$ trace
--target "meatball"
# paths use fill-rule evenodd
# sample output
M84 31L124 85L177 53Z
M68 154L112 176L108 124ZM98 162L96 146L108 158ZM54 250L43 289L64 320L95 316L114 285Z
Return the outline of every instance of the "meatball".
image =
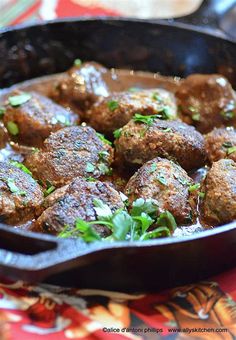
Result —
M232 159L236 162L236 131L233 127L229 127L227 128L216 128L205 136L205 146L208 158L211 163L219 160L224 158L228 158Z
M173 214L178 224L187 224L193 222L195 218L196 200L196 192L188 189L195 183L180 166L169 160L160 158L156 158L144 164L130 179L125 189L125 193L129 198L129 202L131 203L138 198L143 198L145 199L150 198L154 199L159 207L160 213L167 210Z
M210 75L194 74L187 77L180 85L176 92L176 96L178 99L183 119L186 123L195 125L200 132L206 133L210 131L215 127L234 125L236 122L236 99L235 94L230 84L227 79L220 75L216 74Z
M165 121L157 119L153 120L151 124L147 124L133 120L132 120L119 131L118 138L115 143L118 158L124 159L126 163L133 164L142 164L158 156L174 160L178 162L184 169L189 170L200 167L204 164L206 157L204 147L204 138L195 128L179 121Z
M93 62L88 62L86 63L82 63L81 65L70 68L63 78L56 84L52 94L52 98L53 98L58 102L64 105L67 105L74 110L79 111L83 116L83 110L84 110L91 106L91 104L95 102L99 96L108 96L109 92L107 82L111 77L110 71L101 65L97 63Z
M97 199L108 205L113 212L120 208L125 207L121 198L118 192L107 183L98 181L94 182L88 182L82 178L77 177L67 187L63 195L60 191L60 193L57 200L53 199L52 202L53 204L46 209L38 219L34 227L34 230L53 234L57 234L64 229L65 225L74 228L76 219L79 218L88 221L96 220L97 216L94 207L94 200ZM109 234L109 230L103 226L96 226L96 231L103 236Z
M0 162L0 211L1 221L8 224L13 224L22 223L32 218L33 218L41 212L41 205L43 201L43 192L38 184L31 176L20 169L8 163Z
M137 113L144 115L154 115L158 114L165 119L172 119L176 118L176 106L175 99L173 94L163 89L153 89L149 90L142 90L134 92L119 92L111 94L108 98L100 98L91 108L87 113L87 119L90 125L97 130L108 135L111 135L113 131L123 126Z
M221 224L230 222L236 219L236 164L233 160L229 159L221 159L213 164L206 177L201 191L205 192L205 196L202 203L201 207L201 211L203 219L207 224L216 226Z
M50 137L45 140L43 149L32 153L26 157L25 163L37 179L41 180L44 184L48 182L57 187L68 183L74 178L79 176L99 178L103 175L109 174L110 170L109 167L113 159L113 150L111 146L102 141L96 133L95 130L87 126L75 126L73 127L68 127L51 134Z
M14 140L27 145L36 146L41 146L44 140L49 136L51 132L56 131L66 126L75 124L78 120L78 116L58 105L51 100L35 92L25 93L21 91L14 91L8 98L8 103L3 119L5 125Z
M7 131L3 123L1 121L0 123L0 148L4 148L6 145L6 144L9 140L8 132Z

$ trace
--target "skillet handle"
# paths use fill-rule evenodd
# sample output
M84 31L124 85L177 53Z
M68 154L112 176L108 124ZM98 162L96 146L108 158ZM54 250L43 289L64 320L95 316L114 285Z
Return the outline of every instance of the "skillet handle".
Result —
M37 282L42 280L49 275L69 269L76 265L82 265L86 263L89 253L94 252L95 248L97 247L95 243L90 245L86 244L82 241L78 239L58 239L49 235L45 235L34 233L30 233L16 230L0 224L0 275L6 278L28 280L26 281Z
M205 27L214 29L219 28L219 22L221 18L235 6L236 6L236 0L203 0L203 1L198 9L193 13L192 14L174 19L175 22L178 22L190 24L196 26L203 26Z

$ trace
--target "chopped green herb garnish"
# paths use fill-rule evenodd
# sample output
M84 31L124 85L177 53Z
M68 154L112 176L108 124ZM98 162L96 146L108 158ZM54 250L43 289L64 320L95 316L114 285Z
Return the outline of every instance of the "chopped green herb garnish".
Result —
M205 192L199 192L198 195L200 198L204 198L205 196Z
M196 113L192 115L192 120L195 121L200 121L200 113Z
M172 132L172 129L169 127L164 129L163 128L162 132Z
M90 176L84 179L87 181L90 182L95 182L96 180L94 177Z
M236 146L234 146L227 149L227 154L229 155L235 152L236 152Z
M92 163L88 162L86 165L86 169L85 167L86 172L92 172L90 173L94 172L95 168L95 167Z
M166 212L161 213L157 220L157 225L159 226L166 227L173 232L176 229L177 225L174 216L168 211L164 211Z
M14 122L11 121L7 122L7 129L10 134L14 136L18 135L19 134L19 130L18 125Z
M32 153L36 153L40 151L39 148L33 147L32 148Z
M30 95L32 94L27 93L23 93L19 95L16 95L8 97L9 104L14 107L19 106L25 103L30 100L32 96Z
M81 59L78 58L74 60L74 66L81 66L82 64L82 63Z
M7 182L8 187L12 193L15 193L19 195L24 196L26 195L26 192L19 189L16 185L14 180L10 178L9 179L8 177Z
M54 124L55 122L55 124L59 122L60 123L66 126L70 126L71 124L70 120L66 117L62 115L58 115L55 117L55 121L54 118L52 122Z
M148 129L146 128L141 130L140 130L139 134L142 139L145 135Z
M230 119L234 118L235 114L235 112L233 111L221 111L220 113L222 117L226 120L230 120Z
M140 90L141 89L136 87L132 87L127 90L130 92L136 92Z
M0 117L1 119L4 115L6 111L7 110L3 107L0 107Z
M55 189L55 186L51 185L45 190L44 191L44 196L46 197L52 193L54 190L55 192L56 187Z
M111 175L112 173L112 169L107 166L107 165L103 163L99 163L101 164L98 164L98 168L101 172L101 173L105 175L105 174L107 175Z
M189 188L189 192L192 192L198 190L200 187L200 183L195 183L197 184L190 185Z
M152 99L157 100L155 101L161 102L162 100L162 99L158 93L153 93L152 95Z
M105 151L102 151L98 152L99 159L102 160L107 160L109 157L109 153L108 152L104 150Z
M119 105L118 101L112 100L110 101L108 101L107 105L110 111L112 111L116 110L119 106Z
M116 129L113 133L115 139L121 138L120 137L122 133L122 128L118 128L120 129Z
M158 216L157 212L158 208L154 201L150 199L145 200L141 198L133 202L130 214L124 207L113 212L107 204L98 199L94 199L94 208L97 218L95 221L87 222L80 219L76 219L74 228L67 226L64 229L59 235L59 237L78 237L82 239L86 242L103 241L135 241L139 240L141 241L166 236L170 236L177 226L174 217L170 212L166 211L162 213ZM110 236L102 238L96 231L94 226L99 225L107 227L110 231ZM156 226L152 230L148 230L152 225Z
M133 118L133 119L135 122L139 122L144 123L150 126L152 125L155 119L160 118L159 115L149 115L145 116L138 113L136 113Z
M227 141L225 142L221 145L225 148L229 148L233 147L233 146L232 142Z
M157 176L157 180L163 185L167 186L168 183L165 177L162 173L159 173Z
M112 141L111 143L108 139L107 140L103 134L96 132L96 134L100 140L104 142L106 144L110 145L111 147L112 143Z
M155 172L157 168L157 164L155 163L153 163L150 167L149 173L150 172L151 173Z
M194 108L193 106L189 106L188 109L190 111L194 113L198 113L198 109Z
M10 165L11 164L16 167L20 169L26 173L32 176L32 172L23 164L17 161L10 161Z

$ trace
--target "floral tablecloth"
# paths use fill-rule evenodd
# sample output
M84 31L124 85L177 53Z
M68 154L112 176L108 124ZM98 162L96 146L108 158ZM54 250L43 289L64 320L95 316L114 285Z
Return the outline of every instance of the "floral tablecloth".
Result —
M43 284L33 285L23 282L12 282L0 279L0 340L36 340L45 338L49 340L80 339L157 339L163 337L170 339L234 339L236 335L236 269L204 282L201 282L155 294L134 294L130 295L120 292L114 292L60 287ZM111 6L111 0L6 0L0 0L0 26L10 25L28 21L51 19L58 17L85 15L120 15L119 9L122 6ZM182 4L186 1L177 1Z

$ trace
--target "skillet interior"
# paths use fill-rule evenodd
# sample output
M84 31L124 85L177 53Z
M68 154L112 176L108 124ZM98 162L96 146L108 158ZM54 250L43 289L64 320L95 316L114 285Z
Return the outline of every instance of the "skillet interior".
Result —
M209 35L201 31L188 29L180 24L147 23L142 21L116 20L93 20L66 21L6 30L0 37L0 69L1 87L9 86L20 81L42 75L64 71L76 57L86 60L95 60L102 63L106 66L153 71L158 71L164 75L186 76L191 73L210 73L219 72L223 74L236 86L236 48L234 43L219 36ZM33 236L22 233L25 247L13 246L3 226L0 230L4 241L4 248L8 251L1 254L2 272L18 278L26 278L30 280L39 280L53 273L72 268L70 272L55 275L49 280L62 284L101 288L129 290L139 289L156 289L184 283L214 274L235 264L236 256L234 252L236 240L236 230L233 224L230 228L225 226L193 236L185 240L167 239L132 245L122 244L113 246L95 245L85 252L92 253L75 260L81 245L59 246L59 251L53 251L53 256L44 252L44 257L30 256L33 252L23 251L31 244L37 253L51 248L55 245L56 239L37 236L33 242ZM10 256L10 251L27 254ZM51 240L45 247L40 239ZM69 259L74 259L67 263L60 263ZM64 244L71 242L63 240Z

